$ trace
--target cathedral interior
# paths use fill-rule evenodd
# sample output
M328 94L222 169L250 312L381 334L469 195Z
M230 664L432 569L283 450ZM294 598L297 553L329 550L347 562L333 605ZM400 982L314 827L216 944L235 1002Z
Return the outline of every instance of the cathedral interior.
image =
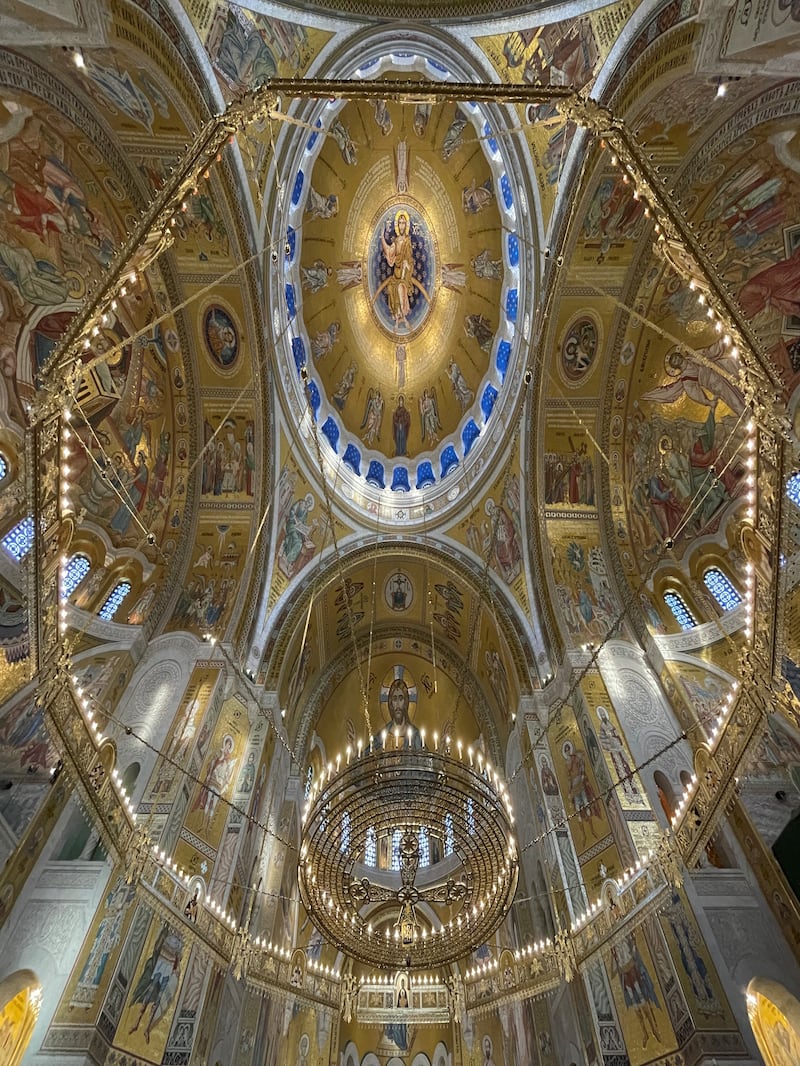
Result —
M0 1066L645 1066L798 1066L800 1049L800 13L797 0L509 0L498 10L484 0L249 0L20 0L0 14Z

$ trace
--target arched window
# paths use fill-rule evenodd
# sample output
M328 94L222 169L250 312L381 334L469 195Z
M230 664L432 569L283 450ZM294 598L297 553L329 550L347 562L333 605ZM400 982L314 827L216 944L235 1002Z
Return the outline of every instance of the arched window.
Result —
M365 848L365 855L364 859L365 865L374 868L377 864L377 840L375 828L371 826L367 828Z
M451 813L447 812L444 819L444 851L445 857L454 853L454 828L453 817Z
M713 567L706 570L703 576L704 583L709 591L723 611L732 610L742 602L742 598L724 573L718 567Z
M6 457L0 452L0 482L7 476L8 472L8 463Z
M418 836L419 846L420 866L425 867L430 865L430 846L428 830L424 827L420 827Z
M306 774L304 789L304 797L307 801L310 795L313 781L313 766L309 764Z
M400 829L394 829L392 837L392 844L391 867L392 870L400 870L400 853L401 833Z
M786 494L793 503L800 508L800 472L797 472L788 478L786 485Z
M26 516L2 538L2 546L16 561L21 561L31 550L34 540L34 522L32 516Z
M350 847L351 827L351 817L349 811L344 811L342 818L342 829L340 850L343 852L348 852Z
M73 555L67 562L62 573L61 596L65 599L69 598L88 574L91 567L91 563L87 556L79 553Z
M130 582L124 581L118 584L111 592L103 605L99 610L98 615L102 620L111 621L113 620L119 608L131 590Z
M669 608L682 630L688 630L695 627L697 623L694 617L681 596L675 592L668 592L664 594L664 601Z

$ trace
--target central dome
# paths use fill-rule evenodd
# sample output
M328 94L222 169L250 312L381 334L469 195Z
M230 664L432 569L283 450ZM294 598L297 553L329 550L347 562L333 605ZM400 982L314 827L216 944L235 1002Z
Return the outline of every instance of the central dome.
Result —
M474 138L468 161L453 165L468 121L455 106L437 108L415 117L413 109L368 101L348 103L337 115L311 172L300 256L303 321L310 340L311 360L329 412L358 446L388 459L417 457L453 434L472 408L487 370L499 318L502 273L501 225L490 162Z
M377 507L388 518L407 518L414 495L424 492L426 512L439 511L460 494L458 474L485 449L486 428L498 402L503 406L511 399L506 380L516 349L521 257L515 199L504 153L494 135L490 109L478 103L389 100L395 71L387 72L387 99L335 100L317 104L295 157L286 227L284 347L297 373L295 395L305 403L300 370L306 370L317 429L339 461L323 446L326 461L333 462L351 500L374 513Z

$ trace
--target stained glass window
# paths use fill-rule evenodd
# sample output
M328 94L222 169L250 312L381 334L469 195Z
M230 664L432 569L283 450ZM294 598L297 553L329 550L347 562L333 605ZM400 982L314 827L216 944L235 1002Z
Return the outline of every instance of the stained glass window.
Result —
M444 822L444 851L445 857L454 853L454 830L453 817L451 813L446 812Z
M430 865L430 847L428 831L425 827L420 827L418 836L419 846L420 866L425 867Z
M394 829L392 837L392 845L391 868L393 870L400 870L400 854L401 832L399 829Z
M8 472L8 464L5 456L0 452L0 481L5 478Z
M341 851L346 852L349 850L351 833L351 817L349 811L344 811L342 818Z
M29 552L33 546L34 536L34 522L32 516L26 516L2 538L2 546L16 561L21 561Z
M672 592L668 592L664 594L664 601L669 608L682 630L688 630L695 627L697 623L694 617L682 598L678 593Z
M800 472L797 472L787 479L786 488L786 494L796 506L800 507Z
M309 798L313 781L313 766L309 765L306 775L304 790L304 798L307 799Z
M713 567L704 572L704 583L723 611L728 611L738 606L742 601L742 597L725 575L719 568Z
M62 598L66 599L70 597L87 575L91 567L89 559L84 554L75 554L67 562L62 574L61 593Z
M98 616L102 619L108 621L112 621L122 603L131 590L131 586L129 582L120 582L112 591L99 611Z
M374 868L377 864L377 840L375 828L370 826L367 830L365 848L365 865Z

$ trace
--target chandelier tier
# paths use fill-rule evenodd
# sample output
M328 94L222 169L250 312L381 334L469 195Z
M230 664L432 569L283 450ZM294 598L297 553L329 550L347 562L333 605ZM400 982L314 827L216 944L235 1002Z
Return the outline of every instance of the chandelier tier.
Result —
M518 851L513 828L513 811L505 784L482 755L458 744L458 757L395 734L386 748L378 739L366 749L330 764L310 793L303 820L298 877L302 902L322 935L345 954L369 964L395 969L442 967L467 956L494 933L508 913L515 894L518 877Z

